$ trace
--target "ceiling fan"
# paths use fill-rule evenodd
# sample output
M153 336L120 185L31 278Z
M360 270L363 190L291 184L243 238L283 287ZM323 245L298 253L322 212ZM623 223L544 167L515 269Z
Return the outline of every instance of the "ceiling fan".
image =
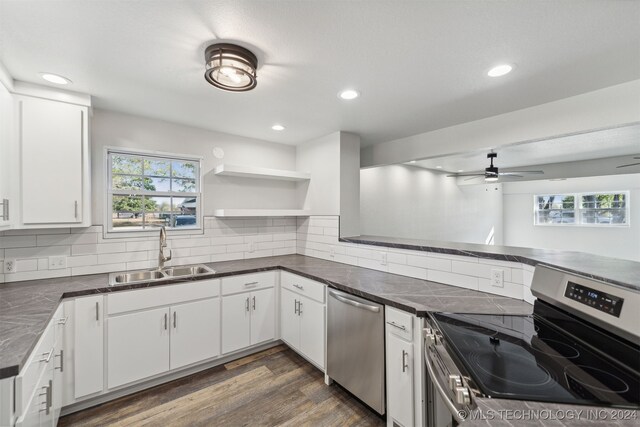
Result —
M617 166L616 168L621 168L633 166L640 165L640 162L635 162L637 163L633 163L624 165ZM640 161L640 156L636 156L632 158Z
M540 170L525 171L521 171L499 172L498 166L494 166L493 161L497 157L497 153L493 152L487 153L487 158L490 159L490 166L486 168L484 173L475 173L459 174L446 175L449 177L461 177L468 176L467 180L474 179L480 177L484 177L485 182L496 182L500 176L522 177L525 175L544 174L544 172Z

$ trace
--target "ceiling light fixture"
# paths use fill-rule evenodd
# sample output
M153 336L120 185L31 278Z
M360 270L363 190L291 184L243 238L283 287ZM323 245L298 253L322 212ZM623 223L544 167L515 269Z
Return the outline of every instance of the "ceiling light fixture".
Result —
M277 131L281 131L285 129L286 128L282 125L278 124L274 124L272 127L272 130Z
M220 43L211 45L205 49L205 58L206 64L205 79L214 86L220 89L233 92L239 92L248 91L256 87L257 83L257 76L256 72L258 63L255 55L247 49L236 45L225 43Z
M461 169L460 169L456 172L460 173L465 171Z
M344 90L338 94L339 98L343 99L344 100L352 100L356 98L360 95L358 91L351 89L346 89L348 90Z
M416 163L416 160L412 160L407 163L414 164Z
M436 165L436 169L442 169L442 166L438 165L437 167Z
M42 78L47 81L51 83L62 85L66 85L71 83L71 80L67 78L55 74L47 73L40 73Z
M502 64L497 66L496 66L489 70L487 74L488 76L493 77L498 77L503 76L507 74L512 71L513 67L512 65L506 64Z

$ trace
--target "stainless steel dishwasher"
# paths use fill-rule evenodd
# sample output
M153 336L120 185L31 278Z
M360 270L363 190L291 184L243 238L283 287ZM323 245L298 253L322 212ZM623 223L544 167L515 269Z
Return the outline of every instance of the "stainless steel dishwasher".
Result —
M381 415L385 413L385 372L384 323L384 306L334 289L329 289L327 329L327 373L330 378L345 388Z

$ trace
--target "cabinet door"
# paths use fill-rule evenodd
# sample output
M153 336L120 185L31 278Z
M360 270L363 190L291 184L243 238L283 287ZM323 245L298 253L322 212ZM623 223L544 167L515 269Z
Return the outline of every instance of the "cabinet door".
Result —
M108 318L107 323L108 351L108 387L112 388L139 380L168 371L170 367L169 360L170 349L169 326L169 309L163 308Z
M251 345L275 339L275 293L273 288L251 292L251 304L252 308L251 323Z
M297 306L300 297L287 289L281 288L280 321L280 325L281 339L295 349L300 349L300 319L297 313Z
M324 305L305 297L300 296L299 310L300 324L300 351L323 369L325 365L325 309Z
M0 83L0 229L7 228L11 223L12 215L7 211L13 199L11 197L11 185L12 152L13 139L12 141L13 129L13 101L12 96L6 88Z
M53 370L52 395L52 408L51 408L54 427L59 419L62 406L63 396L63 392L65 361L65 351L64 330L67 320L65 316L65 305L63 302L59 307L53 317L51 327L55 328L55 338L54 353L51 362Z
M414 400L413 395L413 344L405 341L391 333L387 333L387 352L386 356L388 409L388 416L391 416L393 421L398 424L405 427L412 426L413 424L414 409L413 404Z
M20 132L22 203L22 219L24 224L78 223L82 222L83 190L83 145L86 134L87 108L81 106L37 98L23 97L19 100L20 110Z
M220 301L217 297L216 298L178 305L171 307L170 360L170 368L174 369L214 357L220 354Z
M222 353L229 353L249 346L251 342L250 329L251 325L250 300L250 293L244 293L242 294L227 296L222 298Z
M51 387L52 383L51 370L47 368L41 376L35 391L31 400L20 417L16 420L15 427L21 427L53 426L53 416L51 408Z
M103 297L99 296L78 298L74 302L74 313L73 322L75 331L74 338L74 395L75 399L103 390L103 377L104 369L103 354L104 350L103 309Z

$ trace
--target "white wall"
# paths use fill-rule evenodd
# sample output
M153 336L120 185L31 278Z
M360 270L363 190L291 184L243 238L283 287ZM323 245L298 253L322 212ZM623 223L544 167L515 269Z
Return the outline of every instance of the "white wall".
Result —
M564 181L534 181L503 184L504 210L504 244L508 246L516 246L586 252L611 257L640 261L640 174L571 178ZM611 228L607 227L563 226L533 226L533 198L535 194L546 193L550 194L595 191L618 191L621 190L630 190L631 214L629 227Z
M502 244L502 185L457 186L455 179L447 178L445 173L438 173L422 168L405 165L392 165L361 170L361 234L420 239L480 243L485 244L493 229L494 244Z
M104 160L104 147L108 146L204 156L202 166L203 172L204 215L212 215L215 208L272 208L293 209L297 208L295 183L283 181L216 176L211 171L219 164L224 163L245 165L279 169L295 169L296 157L295 147L286 145L268 142L156 120L104 110L96 109L91 121L93 224L103 224L103 208L105 181ZM216 159L211 151L215 147L221 147L225 153L224 159Z
M342 133L341 138L340 161L340 234L344 236L360 235L360 137L354 134Z
M361 167L400 163L416 159L437 157L471 151L484 150L518 142L531 141L591 130L606 128L640 121L640 79L622 84L544 104L458 125L432 131L364 148L361 153Z

